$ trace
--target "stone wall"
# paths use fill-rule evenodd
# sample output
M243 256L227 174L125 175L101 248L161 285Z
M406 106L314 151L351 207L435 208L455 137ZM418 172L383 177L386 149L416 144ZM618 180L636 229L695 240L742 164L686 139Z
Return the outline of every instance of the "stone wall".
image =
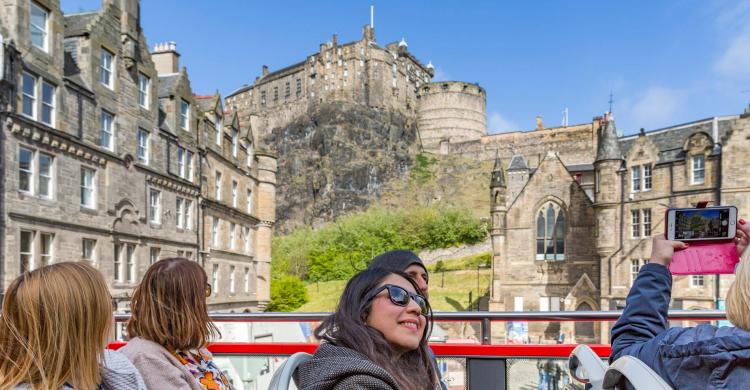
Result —
M427 84L421 87L418 107L419 129L422 145L425 151L439 152L441 142L453 143L478 140L487 133L486 116L486 91L478 85L462 82L436 82Z

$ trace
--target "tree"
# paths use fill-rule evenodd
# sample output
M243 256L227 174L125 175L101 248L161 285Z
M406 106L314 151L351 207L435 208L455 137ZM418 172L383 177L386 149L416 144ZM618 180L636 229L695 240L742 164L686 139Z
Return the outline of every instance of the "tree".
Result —
M307 292L303 282L296 276L286 275L280 278L272 280L270 292L270 301L265 311L290 312L300 307L308 301Z

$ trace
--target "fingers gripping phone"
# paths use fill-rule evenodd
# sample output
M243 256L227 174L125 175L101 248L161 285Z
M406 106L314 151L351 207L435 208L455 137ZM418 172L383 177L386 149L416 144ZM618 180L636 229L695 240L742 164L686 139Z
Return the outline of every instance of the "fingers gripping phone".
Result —
M736 233L737 215L737 209L733 206L724 206L720 207L672 209L667 210L667 239L688 242L690 246L686 249L675 252L674 256L669 268L672 273L678 275L713 274L732 274L739 260L734 239Z

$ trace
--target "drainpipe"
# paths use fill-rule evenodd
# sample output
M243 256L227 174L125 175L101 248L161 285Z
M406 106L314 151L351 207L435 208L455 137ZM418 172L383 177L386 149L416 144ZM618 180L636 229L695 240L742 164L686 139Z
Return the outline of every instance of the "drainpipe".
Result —
M718 125L718 117L713 117L712 130L714 145L714 154L718 155L717 161L716 178L716 205L719 206L722 204L722 198L721 194L722 190L722 168L723 154L722 145L719 138ZM720 274L716 274L715 279L715 284L714 288L715 292L715 308L719 310L720 292L720 287L721 279Z

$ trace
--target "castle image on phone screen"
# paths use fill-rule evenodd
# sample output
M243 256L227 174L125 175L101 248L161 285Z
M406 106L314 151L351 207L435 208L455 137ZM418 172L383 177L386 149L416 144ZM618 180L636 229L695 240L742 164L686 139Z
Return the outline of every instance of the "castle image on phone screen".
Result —
M729 209L701 209L697 210L680 210L675 213L675 240L707 238L720 238L728 236L729 226Z

